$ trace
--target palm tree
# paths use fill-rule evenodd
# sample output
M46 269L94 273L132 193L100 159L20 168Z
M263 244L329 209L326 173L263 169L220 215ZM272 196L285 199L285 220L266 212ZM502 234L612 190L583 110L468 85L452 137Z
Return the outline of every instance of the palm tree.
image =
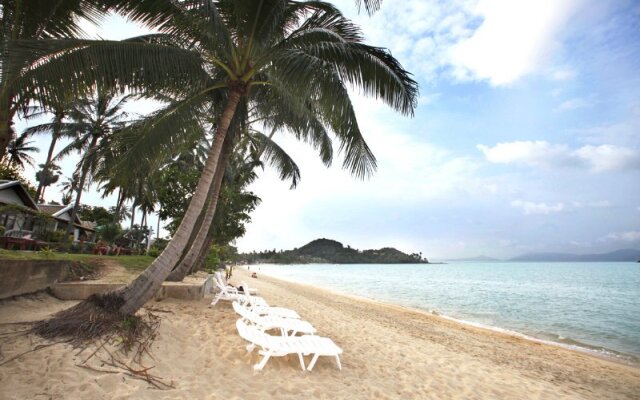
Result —
M213 143L195 193L179 228L165 250L139 277L116 294L122 301L118 311L131 315L152 297L183 253L191 235L192 229L202 212L217 169L227 132L239 106L250 101L256 104L273 104L279 98L302 123L293 133L319 147L327 144L325 126L335 134L344 157L343 166L359 177L369 176L376 167L375 160L360 131L346 86L360 88L362 93L379 99L404 114L412 114L416 104L417 85L408 72L384 49L364 45L360 31L334 7L327 3L316 1L245 0L193 1L181 3L167 2L161 8L161 17L136 10L140 2L124 2L119 9L132 12L131 17L141 22L161 24L159 28L166 33L145 36L145 47L137 41L91 43L84 41L72 49L69 41L65 41L66 51L54 58L41 58L51 74L44 84L33 71L32 85L69 89L72 84L88 83L97 76L101 82L115 82L132 90L170 90L178 101L170 105L142 127L145 133L132 143L118 167L122 171L130 170L155 151L179 139L175 132L205 114L217 116ZM60 43L37 43L30 50L44 55L63 47ZM323 126L312 124L308 114L315 114ZM68 75L68 68L80 69L84 74ZM214 202L219 194L214 190L210 196ZM175 44L187 47L176 50ZM225 107L214 107L221 102ZM119 52L106 52L118 48Z
M253 2L221 1L195 10L206 17L209 31L197 29L202 26L202 20L188 21L187 27L200 45L199 55L206 55L219 75L211 76L209 85L188 97L184 103L202 104L210 99L204 93L225 89L226 103L219 117L211 152L192 202L174 239L151 267L122 292L125 302L121 310L126 313L134 312L147 301L167 275L168 270L188 243L188 227L193 226L204 205L208 191L213 210L219 194L219 171L223 173L225 164L220 163L223 144L232 119L243 98L252 99L250 90L255 90L255 97L294 98L303 103L311 98L316 111L341 139L345 155L345 166L358 176L367 176L375 167L375 160L359 131L346 90L344 81L363 87L365 91L380 97L393 107L409 113L413 110L415 90L414 83L386 52L362 44L358 31L332 7L325 3L319 7L318 3L262 2L257 8ZM313 12L312 16L306 20L300 20L304 12ZM174 114L181 114L182 110L171 109ZM260 86L268 86L269 90L260 90Z
M73 198L73 194L77 192L79 179L78 171L74 171L71 177L67 177L64 181L58 184L62 191L62 198L61 203L65 205L70 204Z
M33 146L33 141L27 141L29 136L24 133L19 136L11 140L7 148L7 152L9 156L9 163L23 169L25 163L29 165L33 166L35 161L28 153L35 152L39 152L39 149L35 146Z
M36 197L35 199L36 203L40 202L44 202L44 192L47 187L57 182L61 175L61 170L59 166L51 162L47 164L39 164L40 170L36 172L36 180L39 182L38 191L36 191Z
M25 90L24 76L22 72L23 67L30 64L37 58L37 54L11 51L14 43L22 39L36 39L67 38L77 36L82 32L79 23L82 19L96 22L105 10L97 1L85 0L72 0L58 1L54 4L49 0L0 0L0 160L4 159L10 141L16 136L13 124L14 115L25 108L34 94L32 90Z
M71 222L67 226L67 238L73 230L73 222L79 208L82 193L87 183L87 179L93 177L102 161L96 156L98 148L107 141L112 133L123 126L123 120L128 115L122 110L130 96L125 96L118 99L112 94L98 87L94 98L79 99L69 111L69 117L71 121L68 128L77 137L57 155L56 159L63 157L74 151L79 151L83 155L77 166L78 180L74 205L71 214Z
M268 137L256 130L249 128L245 134L246 139L244 144L240 146L239 154L243 159L242 165L238 169L249 173L238 173L242 186L246 186L254 180L256 176L253 171L256 167L264 165L259 160L264 154L265 162L269 163L279 171L281 180L292 179L291 188L295 188L300 178L300 172L298 167L288 154L271 139L276 131L275 127ZM216 214L217 202L211 194L196 235L184 257L166 279L170 281L182 281L187 274L196 269L198 263L203 260L203 255L213 241L212 223ZM236 133L226 138L223 147L220 164L226 168L218 168L211 188L209 193L220 193L225 174L225 170L232 157L234 143L234 137L240 136L237 128ZM243 124L247 130L247 120Z
M41 179L38 179L38 185L36 193L36 202L43 198L43 194L45 183L42 179L50 175L49 168L55 168L52 161L56 145L59 139L67 137L73 138L76 133L74 130L75 126L64 121L67 112L71 104L70 98L66 98L63 102L53 105L50 110L53 116L50 122L37 125L27 128L23 134L29 136L33 136L37 134L47 133L51 133L51 140L45 162L42 167ZM29 118L40 117L48 111L46 108L41 108L41 111L29 115Z

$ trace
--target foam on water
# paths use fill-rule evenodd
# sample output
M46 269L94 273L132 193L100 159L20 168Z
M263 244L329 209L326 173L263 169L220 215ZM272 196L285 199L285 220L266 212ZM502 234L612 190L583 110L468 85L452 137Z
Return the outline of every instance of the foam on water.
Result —
M252 266L252 271L259 268L261 272L291 281L311 284L329 289L430 312L435 311L441 316L463 323L530 339L627 361L637 362L640 357L640 265L633 263L506 263L463 263L439 265L337 265L319 264L297 265L268 265Z

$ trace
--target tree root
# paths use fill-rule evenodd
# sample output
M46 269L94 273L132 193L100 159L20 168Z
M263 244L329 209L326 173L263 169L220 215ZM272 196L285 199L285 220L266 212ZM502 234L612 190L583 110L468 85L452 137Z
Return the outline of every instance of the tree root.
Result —
M162 390L175 388L173 381L167 383L166 380L149 372L154 366L148 367L143 365L144 356L154 359L150 351L153 343L157 336L161 318L149 312L143 317L121 314L119 310L124 301L118 294L109 293L101 295L92 295L86 300L68 309L58 312L51 319L35 322L31 329L12 333L26 335L33 333L50 341L55 340L55 342L37 345L32 349L2 361L0 366L4 365L32 352L61 343L67 343L80 350L75 355L79 355L93 345L97 346L92 353L77 366L98 372L111 373L123 373L136 379L144 380L152 386ZM101 363L101 367L105 365L115 368L107 370L89 365L89 361L94 358ZM124 361L119 354L131 355L130 361ZM109 348L114 346L119 350L115 355Z
M32 332L46 339L54 339L62 337L72 339L73 345L79 345L84 342L91 341L108 333L116 331L118 327L127 316L118 312L124 301L119 295L112 293L106 293L92 296L70 308L56 313L51 319L40 321L33 326Z

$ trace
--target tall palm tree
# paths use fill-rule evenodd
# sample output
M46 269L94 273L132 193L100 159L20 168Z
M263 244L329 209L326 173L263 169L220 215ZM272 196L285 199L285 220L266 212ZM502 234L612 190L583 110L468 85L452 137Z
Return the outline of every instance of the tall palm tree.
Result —
M39 182L38 191L36 191L36 195L35 199L36 203L40 202L44 202L44 192L47 187L52 185L58 181L61 175L61 170L59 166L51 162L47 164L39 164L40 170L36 172L35 176L37 181Z
M7 148L7 152L9 157L8 162L24 170L25 163L29 165L33 166L35 161L28 153L39 152L39 148L33 145L33 141L28 141L29 135L23 134L11 140Z
M110 92L98 87L95 96L91 98L80 99L72 107L69 112L70 123L68 128L77 137L57 155L56 159L63 157L74 151L81 153L81 158L77 166L78 180L74 205L71 214L71 221L67 226L67 238L73 230L73 224L80 205L82 193L87 183L87 178L91 179L99 167L101 161L97 156L98 148L110 139L110 135L116 130L121 128L127 115L122 109L130 96L117 98Z
M51 134L51 141L48 150L46 159L42 169L41 179L38 180L38 185L36 193L36 202L40 201L43 196L45 184L44 178L51 175L48 170L54 166L52 162L56 145L59 139L67 137L72 138L76 133L74 129L75 126L64 121L67 112L71 104L71 100L67 98L62 102L54 105L49 109L43 108L38 112L29 115L29 118L39 117L50 111L53 115L50 122L45 123L29 127L24 131L24 135L31 136L38 134Z
M162 254L135 280L117 293L122 300L121 313L132 314L151 298L181 256L190 238L192 229L201 214L216 171L227 132L241 102L273 103L273 99L281 99L301 121L312 121L305 115L314 113L322 123L321 128L311 123L299 125L293 133L319 146L326 145L325 126L335 134L344 158L343 166L358 177L367 177L375 170L375 159L361 134L347 90L348 85L359 88L362 93L379 99L404 114L413 114L418 93L416 83L387 50L366 45L358 28L330 4L318 1L252 0L194 0L178 3L167 1L150 12L140 10L140 2L126 2L119 7L140 22L159 24L162 34L149 35L136 41L91 43L84 41L72 49L71 42L43 44L35 43L29 50L43 55L40 61L48 65L48 80L44 83L34 69L26 72L32 76L31 85L68 90L73 84L90 83L97 77L102 82L114 82L131 90L170 90L179 101L163 110L144 127L145 134L132 144L119 165L120 170L129 170L156 149L168 146L177 138L174 130L206 114L216 116L216 129L212 146L195 193L179 228ZM67 49L55 57L47 56L53 49ZM68 75L69 68L83 71L83 74ZM222 101L223 108L213 107ZM215 200L219 194L214 192L211 198Z
M244 121L242 125L246 131L245 143L240 146L240 156L244 158L243 163L238 169L243 169L250 173L236 174L243 176L243 187L255 180L256 175L252 172L254 168L263 165L260 159L264 154L265 162L269 163L279 171L281 180L292 179L291 187L295 188L300 178L300 172L298 167L288 154L271 139L277 130L275 126L268 137L256 130L247 128L248 121ZM216 215L217 203L211 194L196 235L183 258L172 271L167 280L172 281L182 281L187 274L196 269L197 263L201 262L203 253L208 249L213 239L213 231L211 225ZM219 166L224 166L224 168L218 168L211 188L209 193L220 193L225 174L225 170L232 156L235 137L239 137L240 129L236 127L236 133L226 138L224 144ZM246 148L252 144L252 148Z
M61 203L65 205L70 204L73 199L73 195L77 192L79 179L78 171L74 171L71 176L72 177L67 177L64 181L58 184L62 191L62 199Z
M251 193L242 190L257 178L256 168L269 164L278 171L282 180L291 179L291 189L296 187L300 179L300 170L291 157L276 143L272 140L275 130L268 136L254 130L248 130L242 143L239 143L233 153L229 155L223 150L223 156L229 159L224 175L224 192L218 180L217 170L212 189L221 191L221 196L234 196L222 203L223 208L212 207L211 202L207 206L201 227L188 252L168 277L169 282L183 280L186 275L195 271L200 267L206 258L211 244L226 245L232 240L244 234L244 226L240 221L246 222L250 220L247 213L253 210L260 201L258 197ZM233 215L224 215L228 213L233 213Z
M375 167L375 160L359 130L345 85L349 83L360 87L367 93L380 98L401 111L411 113L415 104L415 83L387 52L363 44L358 30L333 7L325 3L314 2L260 1L258 5L250 1L221 1L207 3L186 11L175 20L177 29L192 35L192 42L197 43L197 53L203 61L210 60L209 65L216 74L209 74L208 82L186 98L180 105L205 103L210 101L209 93L224 89L226 103L219 117L211 151L190 206L173 240L149 268L121 292L125 301L120 310L125 313L134 312L152 296L165 278L187 243L189 230L200 214L208 192L211 204L215 204L219 193L217 178L210 193L216 170L224 172L224 164L220 163L222 149L229 126L243 98L252 99L252 89L258 97L288 97L304 103L311 98L316 111L333 130L341 141L345 156L345 166L358 176L367 176ZM173 108L171 113L184 115L183 110ZM263 86L268 86L269 90L259 90Z

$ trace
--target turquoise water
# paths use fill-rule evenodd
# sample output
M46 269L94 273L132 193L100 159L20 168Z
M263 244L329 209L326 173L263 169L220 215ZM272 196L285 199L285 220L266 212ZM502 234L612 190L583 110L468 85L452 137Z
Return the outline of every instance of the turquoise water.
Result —
M306 265L263 265L250 267L273 276L297 282L305 283L386 302L439 313L449 317L485 326L517 332L535 338L583 348L637 361L640 357L640 263L474 263L466 262L449 264L349 265L310 264Z

